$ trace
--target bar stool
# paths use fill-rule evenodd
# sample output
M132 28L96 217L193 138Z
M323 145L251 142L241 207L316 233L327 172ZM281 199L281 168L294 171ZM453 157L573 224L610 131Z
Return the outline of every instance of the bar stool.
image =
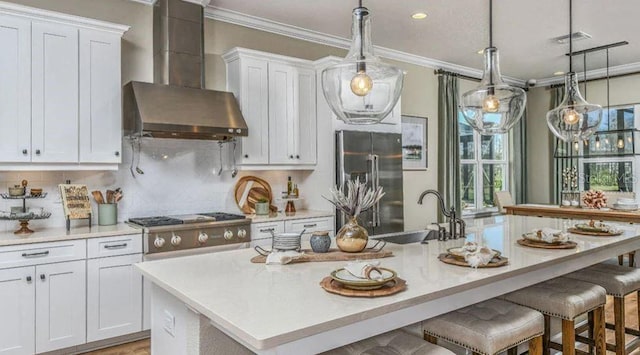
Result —
M598 264L564 276L598 285L605 288L607 294L613 296L614 304L614 324L606 324L606 327L615 330L615 344L607 344L607 350L614 351L618 354L624 354L640 347L640 331L635 329L626 328L625 317L625 306L624 297L634 292L638 293L638 309L640 318L640 269L608 264ZM636 336L636 339L627 347L625 343L625 333ZM578 332L585 331L579 327Z
M569 278L559 277L499 297L505 300L534 309L544 314L544 328L543 351L548 355L550 348L561 350L563 354L575 354L575 341L577 340L596 347L596 354L606 354L605 342L604 307L606 300L606 290L598 285ZM593 329L589 331L590 339L585 338L577 339L575 332L575 318L585 313L592 317ZM550 341L550 317L560 318L562 322L562 345Z
M425 341L419 337L408 333L401 329L382 334L323 353L323 355L387 355L391 354L412 355L454 355L454 353L444 348Z
M510 355L517 354L517 346L522 343L529 342L529 355L542 355L542 337L544 330L543 316L539 312L498 299L492 299L424 321L422 325L426 340L434 344L440 339L447 341L472 351L474 354L491 355L508 350Z

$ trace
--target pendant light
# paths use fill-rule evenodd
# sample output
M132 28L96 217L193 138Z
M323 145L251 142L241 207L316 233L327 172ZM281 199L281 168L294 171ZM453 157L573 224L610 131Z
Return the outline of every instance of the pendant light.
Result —
M579 90L577 76L572 67L572 59L573 55L572 38L573 29L572 24L572 0L569 0L569 71L565 77L565 91L563 100L558 106L547 113L547 123L552 133L561 140L566 142L582 140L586 139L595 133L602 119L602 106L588 103L582 96Z
M371 38L371 19L369 10L362 6L362 0L360 0L358 7L353 10L352 41L350 49L346 57L340 62L323 70L322 75L322 87L325 98L330 107L338 118L349 124L377 124L390 114L400 97L403 84L403 73L400 69L383 62L374 54Z
M493 46L492 18L493 12L493 0L489 0L489 47L484 50L484 67L483 76L479 86L475 89L462 94L460 107L463 115L467 122L477 131L484 135L502 134L508 132L519 120L522 116L526 105L526 95L523 89L506 84L503 80L500 72L498 49Z

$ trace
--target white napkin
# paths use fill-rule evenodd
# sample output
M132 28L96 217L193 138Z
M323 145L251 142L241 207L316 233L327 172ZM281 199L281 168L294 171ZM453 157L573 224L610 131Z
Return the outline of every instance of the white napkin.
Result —
M378 261L370 261L368 262L357 261L348 263L344 268L348 272L354 276L358 278L374 280L378 280L382 279L382 274L378 267L381 263Z
M287 264L296 259L300 258L305 253L291 250L287 251L274 251L270 253L267 257L266 262L267 265L280 264L282 265Z
M564 242L568 241L568 234L556 229L546 227L541 229L540 228L541 239L547 243ZM537 232L539 230L536 230L536 234Z
M489 264L496 254L494 251L489 248L485 247L479 247L475 251L464 253L465 260L471 267L476 268L479 266Z

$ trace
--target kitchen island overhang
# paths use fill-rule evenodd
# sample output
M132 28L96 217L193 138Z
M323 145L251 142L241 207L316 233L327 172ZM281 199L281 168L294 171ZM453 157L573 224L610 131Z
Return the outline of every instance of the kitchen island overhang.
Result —
M437 259L438 254L453 246L464 243L464 239L445 242L432 241L428 244L388 245L396 257L383 259L382 264L395 270L409 285L407 291L388 297L368 299L347 298L327 293L317 284L331 271L344 264L340 262L308 263L281 266L277 265L250 264L249 259L256 254L250 249L149 262L137 265L143 275L155 284L153 297L164 301L154 302L152 333L152 351L156 354L169 353L170 345L158 346L180 339L164 330L168 318L163 309L155 308L168 302L184 311L184 320L174 319L175 330L185 334L181 344L176 344L182 353L204 353L201 343L211 336L204 323L209 323L248 350L260 354L314 354L408 325L601 262L626 252L640 249L640 232L635 226L625 226L623 235L616 237L600 237L572 236L579 246L572 250L550 250L526 248L515 244L521 234L535 228L550 227L560 229L567 224L565 220L515 216L502 216L472 221L469 239L482 238L484 243L508 256L511 264L500 268L475 270L444 264Z

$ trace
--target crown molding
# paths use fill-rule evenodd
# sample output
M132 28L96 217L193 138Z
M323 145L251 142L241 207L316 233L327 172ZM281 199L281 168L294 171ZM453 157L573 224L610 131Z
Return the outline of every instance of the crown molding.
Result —
M183 0L183 1L199 5L205 8L208 6L211 1L212 0ZM151 6L155 5L155 4L157 0L129 0L131 1L140 3Z
M81 28L109 32L121 36L129 30L130 26L103 21L51 11L38 8L20 5L8 2L0 1L0 14L26 18L32 20L39 20L75 26Z
M632 63L609 67L609 76L622 75L632 73L640 72L640 62ZM560 76L557 76L545 78L537 80L536 86L548 86L556 84L560 84L564 83L564 75ZM587 80L601 79L606 78L607 74L606 68L601 68L587 71L586 76ZM581 73L577 73L578 80L584 80L585 76L584 72L579 72Z
M153 6L157 0L129 0L131 1L144 4L146 5Z
M319 44L345 49L349 48L351 43L350 39L311 30L266 19L230 10L214 6L208 6L205 10L205 17L210 19L229 23L259 30ZM442 69L472 77L478 78L482 78L482 70L459 65L388 48L378 46L374 46L375 53L380 56L389 59L435 69ZM507 83L524 87L526 84L525 80L509 77L503 77Z

